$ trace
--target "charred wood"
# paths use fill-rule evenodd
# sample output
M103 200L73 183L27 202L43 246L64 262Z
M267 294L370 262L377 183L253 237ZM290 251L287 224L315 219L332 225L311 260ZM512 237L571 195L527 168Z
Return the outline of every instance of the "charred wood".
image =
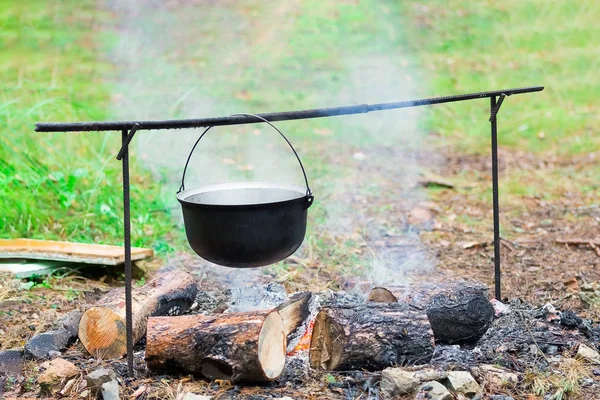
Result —
M377 304L372 303L352 306L328 307L321 310L317 316L313 329L309 357L311 368L326 370L378 370L395 365L427 364L433 354L433 334L426 313L399 303Z
M146 355L146 364L151 371L162 372L189 373L211 379L229 380L233 382L261 382L276 379L282 372L285 364L286 348L286 339L284 322L276 310L219 314L207 316L199 315L171 317L154 317L149 319L148 324Z
M464 281L438 284L431 283L412 286L399 286L377 287L372 290L368 298L370 302L392 303L396 302L408 304L425 311L430 323L437 343L457 344L472 343L480 339L491 325L494 317L494 310L489 300L489 291L487 286Z

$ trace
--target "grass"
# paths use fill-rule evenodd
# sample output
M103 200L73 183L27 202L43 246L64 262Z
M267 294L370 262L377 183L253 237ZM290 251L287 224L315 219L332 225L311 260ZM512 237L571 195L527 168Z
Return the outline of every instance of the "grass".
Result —
M600 12L600 3L590 0L576 3L564 0L549 2L538 0L523 2L517 0L495 1L434 0L426 3L415 1L403 2L407 21L412 21L407 43L421 61L432 93L445 94L534 85L546 85L545 92L508 98L499 115L500 142L503 146L526 148L532 151L547 154L575 155L597 150L600 144L598 131L597 97L594 88L595 72L600 64L596 55L600 50L596 41L589 39L597 35L596 17ZM427 121L429 127L470 152L473 147L482 152L487 150L489 140L485 115L490 105L483 101L442 106L434 109Z
M94 29L100 20L112 18L109 14L97 9L95 1L37 1L19 2L0 0L0 46L3 50L0 66L0 123L3 139L0 144L0 237L24 237L110 243L122 243L121 222L120 165L114 159L119 139L115 134L43 134L33 132L34 122L103 120L111 89L106 84L115 67L100 57ZM158 195L159 185L144 174L133 183L134 240L136 245L152 246L171 227L168 218L159 214L151 216L150 210L160 207L154 199Z

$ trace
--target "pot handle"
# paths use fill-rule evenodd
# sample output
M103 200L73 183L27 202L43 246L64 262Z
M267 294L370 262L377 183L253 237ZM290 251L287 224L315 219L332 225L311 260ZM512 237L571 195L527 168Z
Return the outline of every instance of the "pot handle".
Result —
M280 134L281 136L287 143L293 152L301 168L302 172L305 182L307 188L306 193L308 200L308 206L310 206L312 202L313 198L312 191L309 186L307 175L304 168L299 156L291 143L283 133L269 121L262 117L257 115L245 113L238 113L231 116L248 116L257 118L259 120L268 124ZM178 193L185 190L184 182L187 169L192 155L196 147L200 141L204 136L213 126L210 126L204 130L204 131L197 140L192 148L190 153L187 158L182 177L181 185L178 191Z

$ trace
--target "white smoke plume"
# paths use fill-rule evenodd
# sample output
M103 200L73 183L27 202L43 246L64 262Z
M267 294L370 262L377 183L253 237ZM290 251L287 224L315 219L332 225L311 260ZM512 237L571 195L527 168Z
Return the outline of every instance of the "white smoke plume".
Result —
M211 117L243 112L265 112L290 110L287 104L269 102L271 95L257 102L244 102L249 92L238 84L249 70L253 70L252 83L259 89L269 87L274 79L286 79L285 71L275 71L252 53L284 54L289 40L286 25L277 22L293 3L286 3L274 8L268 21L265 16L242 12L243 3L207 1L106 0L106 6L117 18L118 45L110 48L109 56L118 72L111 118L125 120ZM313 230L333 235L359 235L366 249L362 254L362 264L369 266L368 279L377 284L401 282L408 271L415 268L432 268L433 264L417 233L402 225L402 218L389 218L390 213L400 217L426 198L416 185L419 169L415 151L424 147L424 134L418 125L421 109L405 109L358 116L336 117L335 126L343 134L335 135L336 140L319 150L322 159L333 164L332 171L312 180L317 202L324 212L324 223ZM186 180L187 187L226 181L255 180L302 184L302 175L288 147L270 127L259 125L213 128L199 145L192 159ZM343 60L345 80L338 91L309 86L307 96L313 101L305 108L394 101L416 98L418 87L409 70L403 54L378 54L362 57L354 55L349 48L347 57ZM134 152L164 185L166 202L180 215L175 198L186 158L201 130L139 132L134 142ZM318 130L322 120L313 120L302 123L278 123L302 155L309 153L308 144L298 136L300 130ZM261 277L259 270L229 270L218 266L217 270L232 285L248 283ZM185 6L202 8L201 12L188 14L174 11ZM390 205L380 210L372 204L383 197ZM257 24L262 30L251 38ZM326 79L327 71L313 79ZM304 161L311 179L311 166ZM282 93L277 100L286 99Z

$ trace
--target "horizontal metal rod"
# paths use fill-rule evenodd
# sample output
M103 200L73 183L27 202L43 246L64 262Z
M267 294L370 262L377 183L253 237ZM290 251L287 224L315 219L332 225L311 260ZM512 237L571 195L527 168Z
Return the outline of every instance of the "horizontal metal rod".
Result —
M413 107L493 97L503 94L507 96L518 94L542 91L544 86L529 87L490 91L457 95L387 103L358 105L284 112L259 114L259 116L271 122L325 117L366 113L370 112ZM35 131L40 132L70 132L93 131L115 131L130 130L136 125L137 131L144 130L175 129L260 123L256 118L248 116L227 116L212 118L151 121L98 122L57 123L55 122L37 123Z

